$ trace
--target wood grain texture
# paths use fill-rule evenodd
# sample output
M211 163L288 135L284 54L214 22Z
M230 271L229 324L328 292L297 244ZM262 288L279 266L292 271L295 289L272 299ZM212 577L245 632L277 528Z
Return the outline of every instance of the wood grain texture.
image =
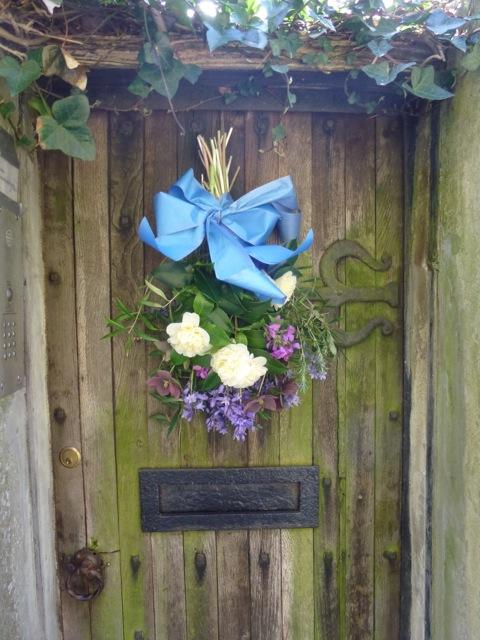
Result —
M146 352L144 343L134 343L129 350L125 350L125 335L113 339L114 406L117 472L117 482L124 631L126 638L142 631L146 637L154 635L151 546L149 537L140 531L140 501L138 487L138 469L147 465L149 455L146 404ZM137 235L137 227L143 214L143 117L138 114L111 114L110 119L109 169L111 268L111 306L115 309L116 300L120 299L132 309L142 292L144 276L144 248ZM132 566L132 559L139 559L139 567Z
M119 548L113 411L112 364L111 344L101 338L105 333L105 320L110 316L110 265L108 203L108 139L107 114L97 113L91 119L91 128L97 144L97 158L92 162L74 161L74 220L76 275L76 304L80 408L86 508L87 543L94 544L101 553L115 553ZM123 636L123 618L120 581L117 576L119 565L118 555L114 555L108 568L106 586L100 597L92 605L92 638L117 640Z
M61 154L56 152L41 155L41 165L43 180L43 247L46 287L46 313L48 364L48 385L51 425L57 536L57 551L60 557L61 581L61 608L64 640L87 639L91 638L89 610L71 598L63 589L64 578L62 566L71 554L86 545L86 527L83 464L73 469L67 469L59 462L59 453L63 447L73 446L82 451L78 384L77 335L75 311L75 275L73 231L72 161ZM60 276L59 282L52 282L51 276L54 272Z
M252 599L252 613L251 624L252 638L259 638L271 640L280 637L282 625L281 531L277 530L268 531L252 530L249 535L250 543L250 579ZM278 123L279 117L275 114L246 112L245 125L245 189L248 191L279 176L279 156L272 151L271 129ZM280 433L278 416L273 416L269 424L262 429L249 435L249 466L271 466L278 465L280 460ZM259 555L268 559L268 564L261 565Z
M218 593L219 639L238 638L244 640L250 639L251 619L251 605L249 563L249 538L248 531L217 531L216 536L217 554ZM245 117L243 112L227 112L220 115L220 127L227 132L232 126L234 130L228 150L232 157L232 176L237 167L240 167L240 172L232 191L233 197L238 197L245 192ZM215 466L228 467L241 467L248 465L248 438L243 442L234 441L230 433L224 436L216 435L214 461Z
M374 617L373 597L374 593L373 561L374 551L374 452L376 383L375 368L375 338L372 334L368 339L348 350L345 389L345 463L346 485L345 515L346 519L346 637L358 640L368 640L373 637ZM346 144L348 151L346 159L346 238L356 240L375 256L375 121L363 118L348 121L346 132ZM346 267L346 283L352 286L374 286L375 274L363 265L350 261ZM362 326L372 314L370 305L350 304L346 310L346 330L355 330Z
M399 636L400 616L400 518L401 496L403 366L403 326L401 309L393 309L384 304L375 304L375 313L391 320L395 330L391 336L386 337L376 332L376 413L375 436L375 640L396 640ZM376 124L376 257L389 256L392 260L392 266L387 272L375 274L376 286L383 286L394 280L401 289L403 264L403 246L402 237L404 202L402 150L403 142L402 122L398 119L378 118Z
M155 612L155 640L186 639L185 584L183 546L183 536L180 532L151 535L154 606ZM161 112L155 112L145 120L144 165L144 194L145 214L153 221L152 203L154 194L161 190L167 190L177 177L177 127L171 115ZM153 419L148 419L149 467L171 467L180 466L180 430L176 429L168 436L165 426ZM160 254L145 246L145 273L149 274L162 259ZM149 395L147 399L148 416L159 411L159 402ZM153 372L158 365L158 359L149 357L146 362L149 373Z
M313 563L313 529L284 529L281 533L282 559L282 623L284 640L314 640L314 588L312 567ZM288 114L285 120L287 136L285 154L280 160L279 175L291 175L296 188L299 205L302 212L302 238L311 227L312 219L312 114ZM301 404L287 412L280 413L280 464L285 465L311 464L313 455L312 442L312 388L310 385L303 395ZM311 266L311 256L301 256L299 264Z
M184 532L183 538L184 544L185 597L186 601L187 640L216 640L218 636L218 593L216 547L216 534L212 531L205 532ZM218 128L218 116L217 112L207 113L192 113L182 115L182 123L185 129L185 135L178 137L177 148L177 170L179 176L190 167L194 167L196 176L201 176L201 166L197 151L197 135L211 136ZM202 419L198 418L189 423L182 420L180 438L181 466L188 467L212 467L214 462L214 435L208 433ZM200 577L195 565L196 553L204 554L206 562L205 570Z
M339 475L338 462L338 428L339 418L337 389L344 385L344 357L342 354L332 363L327 380L313 383L313 459L320 469L320 525L314 531L315 634L316 640L327 640L340 637L339 604L339 586L338 573L342 565L340 561ZM322 254L331 243L345 237L345 122L343 118L330 116L313 116L312 131L313 216L312 220L315 236L313 251L314 270L318 275L318 263Z

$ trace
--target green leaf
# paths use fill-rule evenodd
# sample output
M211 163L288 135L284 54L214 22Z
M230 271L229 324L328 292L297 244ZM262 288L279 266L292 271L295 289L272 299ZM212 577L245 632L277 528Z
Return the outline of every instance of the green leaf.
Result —
M284 374L287 370L287 366L280 361L273 358L267 351L259 349L254 349L253 352L255 356L261 356L266 358L267 362L267 367L268 371L274 375L280 375Z
M451 16L439 9L432 12L425 23L428 29L437 35L441 35L449 31L455 30L467 23L465 19L459 17Z
M145 283L148 289L154 293L159 297L164 300L168 302L168 298L162 290L154 285L149 281L145 279Z
M202 323L203 328L207 331L210 337L210 341L213 347L218 349L230 343L230 338L224 330L217 326L208 322L204 322L206 323Z
M243 344L247 346L248 344L248 340L247 336L243 333L237 333L235 336L235 341L238 343Z
M419 67L415 67L412 69L411 80L411 86L406 83L405 88L416 96L429 100L441 100L449 98L453 96L453 94L445 89L435 84L435 74L434 67L430 65L423 68Z
M36 130L41 148L55 150L59 150L69 156L85 160L93 160L95 156L95 143L88 127L84 126L72 128L68 128L59 123L56 119L50 116L40 116L37 120Z
M51 111L47 104L42 100L39 95L34 96L28 101L28 105L33 109L40 115L51 115Z
M13 102L9 101L8 102L4 102L0 103L0 116L6 119L11 118L15 111L15 105Z
M132 93L141 97L141 98L145 98L151 93L152 89L151 85L150 85L143 80L137 75L127 88Z
M61 51L58 45L48 45L42 48L42 62L43 74L48 77L55 75L60 76L65 71L66 67L65 61Z
M389 62L383 60L374 64L366 65L360 68L371 78L374 79L377 85L383 86L392 82L395 80L399 73L415 65L415 62L397 64L390 66Z
M10 56L4 56L0 61L0 77L5 78L12 97L17 95L25 90L28 86L42 75L42 71L40 65L34 60L26 60L20 64L16 59Z
M87 97L82 94L77 94L54 102L52 106L52 114L56 121L68 128L75 128L80 127L86 124L90 115L90 106Z
M277 143L285 139L287 134L286 135L286 130L284 125L280 121L280 123L272 128L272 142Z
M176 366L182 365L187 359L187 357L180 354L174 350L172 350L170 354L170 361Z
M252 331L247 331L247 335L248 345L251 349L260 349L264 350L266 345L264 332L260 330L250 330Z
M233 326L231 321L228 315L221 308L217 307L207 315L209 321L218 326L224 330L230 335L233 333Z
M213 389L217 387L222 383L218 375L214 372L210 372L210 373L205 380L202 380L197 383L199 390L204 391L208 391Z
M476 42L476 43L471 51L462 59L461 63L462 67L468 71L474 71L480 68L480 40Z
M206 299L204 295L200 292L196 294L196 295L193 301L193 308L195 312L200 316L204 316L209 314L213 311L214 307L214 303Z
M192 282L193 276L191 269L184 263L180 262L164 262L155 268L152 273L152 276L167 286L172 289L182 289Z

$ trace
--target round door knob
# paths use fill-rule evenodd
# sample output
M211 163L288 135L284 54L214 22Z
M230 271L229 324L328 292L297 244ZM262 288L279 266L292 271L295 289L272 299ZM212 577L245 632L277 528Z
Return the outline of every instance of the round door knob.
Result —
M59 455L59 459L62 465L67 468L75 468L80 464L81 460L81 456L80 452L77 448L73 447L65 447L60 451Z

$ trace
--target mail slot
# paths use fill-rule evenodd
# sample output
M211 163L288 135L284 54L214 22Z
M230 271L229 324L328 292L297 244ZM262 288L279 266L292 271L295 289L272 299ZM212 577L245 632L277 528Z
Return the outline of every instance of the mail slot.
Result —
M142 527L145 532L182 530L272 528L315 527L318 523L318 467L265 467L261 468L222 469L143 469L139 471Z

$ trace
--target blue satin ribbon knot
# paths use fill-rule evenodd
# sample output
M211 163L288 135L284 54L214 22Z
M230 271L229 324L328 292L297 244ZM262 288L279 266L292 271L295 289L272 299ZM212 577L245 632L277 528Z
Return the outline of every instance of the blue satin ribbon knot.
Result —
M294 188L289 176L272 181L257 188L234 201L228 193L217 199L198 182L190 169L171 187L168 193L157 193L154 198L154 209L156 224L156 236L146 218L142 219L138 231L141 240L174 261L181 260L198 248L206 237L211 258L217 278L252 292L261 299L271 299L276 303L282 303L286 298L267 273L256 265L254 261L268 265L279 264L309 249L313 241L313 233L311 229L295 251L282 246L265 243L277 226L282 243L297 239L301 220Z

